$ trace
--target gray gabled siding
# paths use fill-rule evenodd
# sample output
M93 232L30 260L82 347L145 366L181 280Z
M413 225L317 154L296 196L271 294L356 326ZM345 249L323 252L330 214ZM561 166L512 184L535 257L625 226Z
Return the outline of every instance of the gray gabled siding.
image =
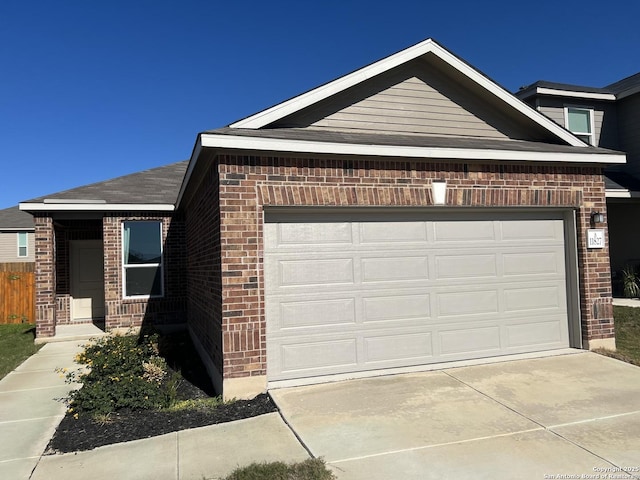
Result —
M565 106L571 106L587 108L592 108L594 111L594 123L595 145L604 148L618 149L617 123L616 114L616 106L611 103L584 100L572 98L560 98L538 97L538 110L545 115L563 127L565 126L564 109Z
M526 129L489 102L471 86L462 85L447 73L426 62L413 62L407 66L380 75L367 81L366 86L360 85L357 91L347 90L318 105L312 110L306 109L272 124L276 128L290 127L329 130L343 132L361 132L381 134L405 134L468 137L499 139L531 139L531 128Z

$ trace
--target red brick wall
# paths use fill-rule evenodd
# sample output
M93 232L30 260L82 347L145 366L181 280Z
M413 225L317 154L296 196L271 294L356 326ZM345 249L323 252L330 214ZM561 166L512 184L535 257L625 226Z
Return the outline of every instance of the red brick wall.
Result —
M54 244L54 228L52 219L45 214L34 214L35 234L35 277L36 299L36 337L49 337L55 335L55 320L56 316L55 287Z
M583 337L586 340L611 337L613 333L608 248L586 251L585 238L592 209L606 213L603 179L599 167L571 166L560 167L537 165L441 163L397 160L343 160L234 156L218 156L219 193L215 190L218 179L214 168L194 192L187 208L187 225L189 253L189 320L198 334L211 335L207 342L216 365L221 363L225 378L266 374L266 351L262 262L263 206L432 206L430 187L432 179L445 179L448 184L446 205L460 207L560 207L576 208ZM221 258L219 287L215 262L217 256ZM224 358L220 358L218 331L220 331ZM190 250L198 245L201 250L196 253ZM219 213L215 206L216 196L219 200ZM219 247L215 244L219 233Z
M51 217L43 213L35 216L36 266L36 333L38 337L55 336L55 325L70 324L69 240L104 239L105 297L105 321L107 329L134 327L155 324L186 323L185 239L184 224L181 219L155 213L121 213L104 216L103 220L58 221L55 227ZM123 299L121 247L121 225L124 220L157 220L163 222L164 294L163 298L141 299Z
M222 290L221 258L218 175L216 167L209 165L206 171L200 172L196 181L200 181L190 198L184 202L187 255L187 284L188 298L187 307L188 321L191 329L207 353L218 372L223 372L221 296ZM234 245L226 245L225 253L234 251Z
M152 212L146 213L119 213L105 215L103 219L105 295L105 322L107 330L115 328L124 328L186 322L185 244L184 224L181 219ZM123 299L122 248L122 223L127 220L155 220L162 221L164 274L164 296L160 298Z

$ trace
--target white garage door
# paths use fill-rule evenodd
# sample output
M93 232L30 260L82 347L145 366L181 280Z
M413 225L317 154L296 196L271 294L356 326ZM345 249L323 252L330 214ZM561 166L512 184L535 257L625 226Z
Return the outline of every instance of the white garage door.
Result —
M564 223L561 214L544 214L440 216L425 214L318 214L280 213L266 216L264 257L267 334L267 374L270 381L383 369L563 348L569 345L565 261Z

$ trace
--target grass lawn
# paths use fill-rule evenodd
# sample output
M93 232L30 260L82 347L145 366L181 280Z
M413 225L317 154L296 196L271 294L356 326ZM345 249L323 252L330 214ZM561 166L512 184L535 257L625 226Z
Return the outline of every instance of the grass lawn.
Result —
M35 332L35 326L31 324L10 324L6 325L0 325L0 380L26 359L38 351L40 346L34 344Z
M326 468L323 460L319 459L310 459L303 462L288 464L281 462L262 463L262 464L255 463L248 466L239 468L222 480L335 480L336 477Z
M610 355L633 364L640 365L640 308L627 307L623 306L614 306L614 316L617 352L610 354Z

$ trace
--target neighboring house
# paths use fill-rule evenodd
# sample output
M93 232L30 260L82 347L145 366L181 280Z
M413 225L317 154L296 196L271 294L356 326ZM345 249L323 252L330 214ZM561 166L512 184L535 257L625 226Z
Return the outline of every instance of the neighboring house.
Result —
M569 130L590 145L623 151L627 154L627 164L608 167L605 172L607 206L606 221L609 230L611 266L615 295L622 295L620 272L628 266L638 269L640 265L640 224L632 219L640 219L640 72L603 88L588 87L543 81L539 81L518 91L515 95L548 117Z
M16 207L0 210L0 263L11 263L34 262L35 257L34 250L34 222L32 216Z
M183 180L184 162L119 179L20 204L35 215L38 256L38 337L54 335L56 325L78 320L69 310L77 292L91 291L94 282L104 282L106 328L188 319L189 330L218 390L226 397L250 396L271 387L421 369L430 364L553 350L615 346L607 244L589 249L586 240L593 213L605 210L604 167L625 162L624 154L588 145L518 99L433 40L428 40L224 128L199 134ZM93 280L81 278L85 269L73 268L74 258L84 266L104 260L104 274L97 272ZM80 321L102 313L100 297L92 298L94 312L85 310ZM95 241L95 253L79 252L85 239Z

